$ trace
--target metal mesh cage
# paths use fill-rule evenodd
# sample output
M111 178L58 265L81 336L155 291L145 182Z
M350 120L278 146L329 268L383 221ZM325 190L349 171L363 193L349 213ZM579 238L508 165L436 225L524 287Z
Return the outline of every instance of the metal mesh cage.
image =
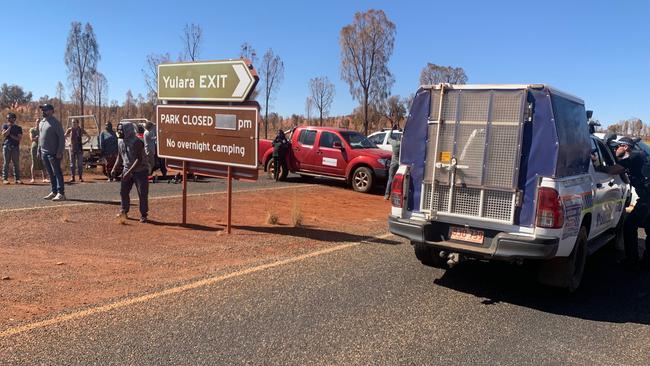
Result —
M456 187L454 193L453 201L452 202L453 208L452 213L473 216L479 216L479 211L480 207L478 203L480 199L480 189L463 187Z
M432 194L432 202L431 207L437 211L442 212L448 212L450 187L436 184L434 186L435 188Z
M493 124L491 127L488 146L486 178L485 185L491 187L504 188L513 189L515 163L518 161L519 125L515 124Z
M431 106L429 119L435 121L437 121L439 116L438 117L439 112L440 102L440 91L438 90L434 90L431 94Z
M480 185L482 181L484 158L486 131L487 125L484 123L462 123L458 128L456 139L457 143L456 150L456 156L458 164L457 171L456 182L471 185Z
M456 120L457 99L460 91L449 90L451 91L446 91L443 97L442 120L444 121L448 121L452 122Z
M511 219L513 196L514 194L510 192L486 190L484 198L484 209L483 216L494 219L505 221L510 221Z

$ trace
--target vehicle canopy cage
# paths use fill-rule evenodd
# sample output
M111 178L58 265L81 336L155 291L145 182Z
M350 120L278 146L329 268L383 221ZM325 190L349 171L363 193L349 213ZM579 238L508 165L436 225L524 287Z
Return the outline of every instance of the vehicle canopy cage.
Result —
M506 224L533 226L536 188L540 177L561 177L585 174L588 168L590 145L584 102L580 99L545 85L458 85L440 84L421 87L415 96L402 138L401 163L411 165L410 192L407 203L409 210L424 211L433 217L445 215L472 218Z

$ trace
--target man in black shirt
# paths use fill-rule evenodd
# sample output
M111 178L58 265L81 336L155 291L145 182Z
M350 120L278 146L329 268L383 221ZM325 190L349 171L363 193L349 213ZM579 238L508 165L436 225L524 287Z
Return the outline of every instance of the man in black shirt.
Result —
M650 184L646 181L649 177L643 176L643 167L646 161L646 156L645 152L638 150L634 150L634 141L630 138L624 137L619 140L615 152L618 161L616 165L607 167L603 167L598 169L610 174L617 175L626 172L639 197L632 211L625 220L624 232L624 236L626 259L627 264L633 268L638 268L640 263L639 259L638 236L638 228L642 227L646 230L646 234L650 233L650 219L649 215L650 209ZM644 267L650 260L650 255L646 253L643 261ZM648 242L646 238L646 249Z

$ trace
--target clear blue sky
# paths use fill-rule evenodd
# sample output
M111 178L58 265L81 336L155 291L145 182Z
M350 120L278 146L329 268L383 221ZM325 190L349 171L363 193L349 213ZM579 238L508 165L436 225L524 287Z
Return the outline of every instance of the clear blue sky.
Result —
M260 57L269 47L281 56L285 64L285 78L270 108L282 115L304 114L309 78L326 75L337 87L331 115L348 114L358 103L352 100L347 86L340 78L340 51L338 40L340 29L352 21L354 13L372 8L382 9L396 25L395 49L389 65L396 81L391 93L406 97L417 89L420 71L427 62L464 67L471 83L546 83L585 99L588 109L595 109L595 118L608 123L636 116L650 123L649 87L650 83L650 2L646 1L409 1L354 1L348 0L298 1L15 1L3 2L3 54L0 58L0 83L19 84L38 97L46 94L54 96L56 83L61 80L69 91L63 57L71 21L91 22L99 43L102 58L98 68L108 78L110 98L122 103L127 90L146 95L142 72L147 54L169 52L175 60L182 49L180 34L185 23L199 23L205 31L201 59L238 58L240 45L244 42L252 44Z

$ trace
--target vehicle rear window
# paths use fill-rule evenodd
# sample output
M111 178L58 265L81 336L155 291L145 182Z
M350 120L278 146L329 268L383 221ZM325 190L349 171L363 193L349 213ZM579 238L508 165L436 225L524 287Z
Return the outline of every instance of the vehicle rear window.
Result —
M341 140L340 139L336 134L330 132L323 131L321 134L319 142L320 147L331 148L333 148L333 143L337 141L340 145L341 144Z
M302 130L301 132L298 140L300 144L304 145L313 146L316 137L317 131L313 130Z
M353 149L377 148L377 146L366 137L361 134L357 132L351 131L340 132L343 137L351 147Z

